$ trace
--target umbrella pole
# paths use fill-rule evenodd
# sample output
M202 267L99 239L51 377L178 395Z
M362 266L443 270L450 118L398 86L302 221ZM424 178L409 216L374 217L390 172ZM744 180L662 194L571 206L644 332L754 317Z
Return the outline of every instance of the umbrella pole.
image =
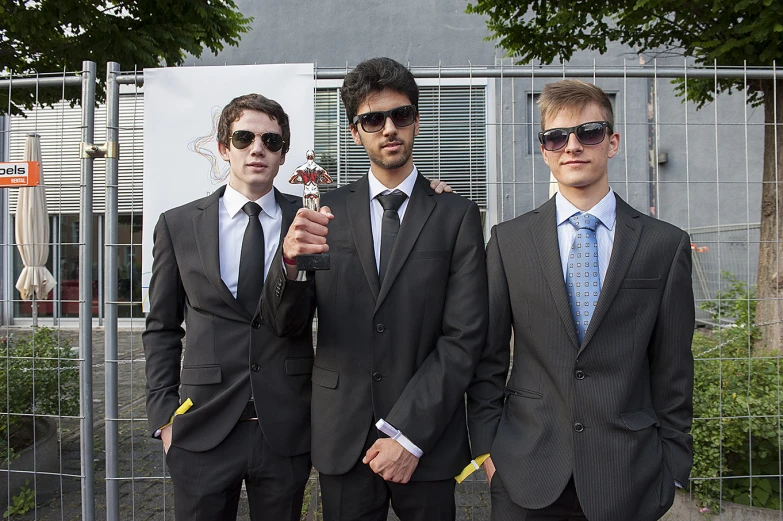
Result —
M32 321L33 327L38 327L38 301L36 297L35 290L32 296L31 305L32 317Z

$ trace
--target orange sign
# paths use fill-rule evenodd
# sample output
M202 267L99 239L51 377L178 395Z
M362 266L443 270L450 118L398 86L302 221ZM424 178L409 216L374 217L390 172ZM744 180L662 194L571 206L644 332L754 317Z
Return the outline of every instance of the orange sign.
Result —
M0 162L0 187L15 187L38 186L40 182L40 162L36 161L31 161L27 162Z

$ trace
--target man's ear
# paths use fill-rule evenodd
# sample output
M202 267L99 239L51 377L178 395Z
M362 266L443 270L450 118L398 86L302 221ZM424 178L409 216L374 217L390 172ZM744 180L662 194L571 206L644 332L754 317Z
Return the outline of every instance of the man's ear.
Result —
M227 148L223 143L219 142L218 143L218 149L219 153L225 162L230 162L229 156Z
M414 124L414 137L418 136L419 135L420 125L420 113L417 112L416 117Z
M281 155L281 159L279 163L279 165L283 165L285 162L286 157L286 153L282 153Z
M350 130L354 141L356 145L360 146L364 146L363 145L360 134L359 134L358 130L354 124L350 124Z
M619 149L620 141L620 137L619 133L614 132L609 138L609 142L608 157L612 158L618 153Z

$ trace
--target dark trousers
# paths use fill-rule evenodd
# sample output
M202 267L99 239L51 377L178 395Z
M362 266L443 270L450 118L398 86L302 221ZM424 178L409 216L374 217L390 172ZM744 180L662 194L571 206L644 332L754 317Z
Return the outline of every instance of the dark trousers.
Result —
M452 479L437 481L413 481L403 484L388 482L373 472L370 467L361 461L366 451L378 438L377 430L373 425L363 451L354 467L343 475L319 475L322 499L324 521L386 521L390 502L396 514L401 521L453 521L457 515L454 497L456 481Z
M213 449L205 452L191 452L172 445L165 458L173 482L175 511L175 518L179 521L232 521L236 519L242 483L246 485L251 521L296 521L300 519L304 491L311 469L309 453L289 458L278 455L271 450L265 439L257 421L240 421L223 442Z
M580 505L573 479L571 478L559 498L552 504L541 509L525 509L512 501L498 476L496 474L491 481L491 521L587 521Z

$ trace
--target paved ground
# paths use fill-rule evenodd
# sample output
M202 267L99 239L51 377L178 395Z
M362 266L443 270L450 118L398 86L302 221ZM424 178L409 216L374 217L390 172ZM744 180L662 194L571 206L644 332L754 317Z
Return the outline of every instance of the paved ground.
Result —
M146 423L144 397L144 364L140 329L134 330L120 330L118 337L118 391L119 413L118 432L120 520L173 520L173 497L170 483L166 475L161 443L149 437ZM25 514L11 517L18 520L76 521L81 519L82 491L79 420L62 420L61 425L61 478L54 493L48 497L38 497L36 510ZM106 520L105 440L104 403L105 390L104 337L103 329L96 328L93 333L94 451L94 470L95 520ZM489 519L489 492L483 473L457 487L458 521L483 521ZM319 520L317 504L317 483L314 477L307 493L306 507L302 519ZM62 336L69 339L75 347L78 343L78 331L63 329ZM242 500L238 520L249 520L246 502ZM397 520L394 515L390 513L389 520Z

